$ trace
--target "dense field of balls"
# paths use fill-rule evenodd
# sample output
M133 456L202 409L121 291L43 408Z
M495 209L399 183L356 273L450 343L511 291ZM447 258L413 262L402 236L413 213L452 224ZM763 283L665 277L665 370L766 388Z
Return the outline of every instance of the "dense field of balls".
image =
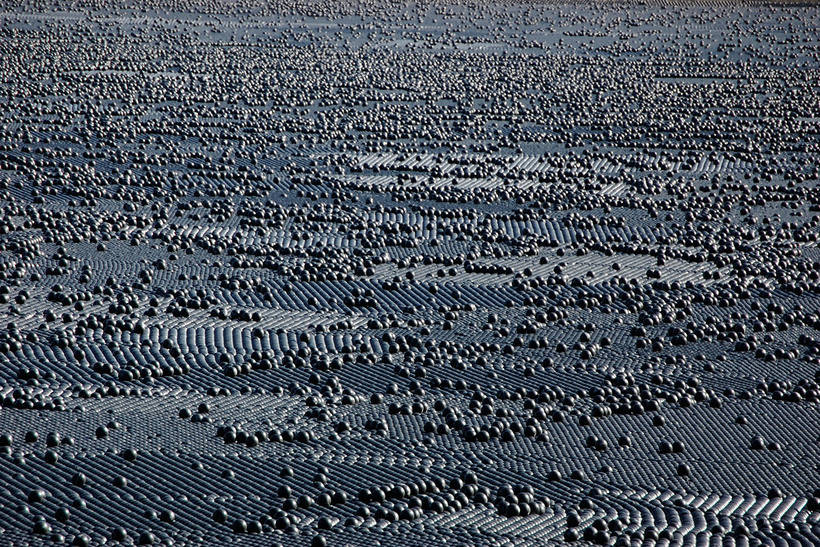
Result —
M820 7L812 3L634 2L223 0L24 0L0 5L0 545L499 546L573 545L784 546L820 544Z

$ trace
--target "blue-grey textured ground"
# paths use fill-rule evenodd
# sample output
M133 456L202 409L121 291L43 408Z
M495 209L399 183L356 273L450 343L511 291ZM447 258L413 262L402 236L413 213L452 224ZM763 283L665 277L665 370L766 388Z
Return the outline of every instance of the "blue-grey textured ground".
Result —
M820 92L820 10L814 4L778 3L299 2L153 1L139 4L85 1L2 2L0 19L0 545L72 544L281 545L540 545L558 543L637 545L820 545L820 333Z

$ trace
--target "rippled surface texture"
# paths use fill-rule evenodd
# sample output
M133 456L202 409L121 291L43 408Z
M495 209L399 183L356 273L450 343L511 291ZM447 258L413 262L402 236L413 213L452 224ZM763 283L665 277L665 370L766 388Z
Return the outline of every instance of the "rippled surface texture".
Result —
M45 2L0 4L0 545L340 545L818 545L820 509L820 280L819 9L815 4L765 3L282 2Z

